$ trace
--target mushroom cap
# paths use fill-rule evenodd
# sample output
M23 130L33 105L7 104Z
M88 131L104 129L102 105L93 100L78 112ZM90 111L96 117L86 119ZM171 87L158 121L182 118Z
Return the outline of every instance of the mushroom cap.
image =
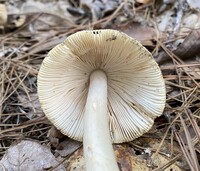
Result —
M151 53L136 40L119 31L106 29L107 30L92 30L80 31L70 36L62 43L53 48L48 54L44 60L41 66L38 77L38 94L41 105L48 119L64 134L76 140L82 141L83 135L83 127L84 113L89 84L89 78L92 71L97 70L102 70L107 74L108 88L108 114L111 139L115 143L130 141L140 136L146 132L152 127L155 118L161 115L165 106L166 94L164 81L160 70Z

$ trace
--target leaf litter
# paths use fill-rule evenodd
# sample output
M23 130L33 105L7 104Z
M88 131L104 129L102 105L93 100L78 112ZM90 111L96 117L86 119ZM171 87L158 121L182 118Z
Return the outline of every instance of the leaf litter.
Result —
M10 1L1 1L0 6L0 81L0 152L1 160L0 169L15 170L31 168L31 170L59 170L84 170L84 159L82 153L82 144L69 139L53 127L50 122L46 119L38 101L37 92L37 74L42 61L49 50L62 41L69 35L84 29L99 29L110 28L120 30L137 39L152 52L153 56L160 66L165 80L167 91L167 101L165 109L162 116L156 119L153 128L147 133L141 137L131 142L120 145L114 145L115 152L119 166L123 171L136 170L150 170L154 171L163 170L169 171L174 170L195 171L200 169L199 165L200 161L200 132L199 128L200 122L200 56L199 52L200 46L199 2L194 0L173 1L169 0L142 0L138 1L130 0L97 0L93 1L87 0L75 1L71 0L67 1L62 0L49 2L48 0ZM47 156L38 161L38 157L34 152ZM14 157L12 161L14 165L10 163L10 154ZM46 163L45 167L40 162ZM29 148L30 150L23 150Z
M59 164L54 155L53 155L48 147L44 145L42 145L36 142L28 140L24 140L14 145L12 145L7 151L2 159L0 163L0 165L3 169L7 171L18 170L23 171L30 170L46 170L54 167ZM60 166L53 170L58 171L66 171L66 170L62 164Z

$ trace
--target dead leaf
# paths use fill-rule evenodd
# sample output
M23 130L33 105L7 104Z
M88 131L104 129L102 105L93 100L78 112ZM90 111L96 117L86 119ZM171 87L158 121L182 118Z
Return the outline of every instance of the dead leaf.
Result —
M197 56L200 56L200 50L199 52L200 46L200 29L196 29L196 30L191 31L181 44L172 52L181 59L184 60L189 60L193 59ZM171 58L165 53L160 53L160 54L156 60L159 64L162 64L169 61Z
M70 157L68 161L69 161L68 167L67 167L69 171L85 171L85 167L84 162L85 164L83 154L83 148L81 148L78 150L71 156Z
M52 48L58 44L63 42L66 38L65 36L61 37L55 37L52 39L50 39L44 42L40 42L35 45L34 47L29 49L30 50L29 53L30 54L38 53L42 51L51 49Z
M44 171L45 169L49 169L54 167L58 165L59 163L50 151L50 149L45 146L39 144L39 143L32 141L28 140L24 140L17 144L11 146L7 151L0 162L0 165L7 171L13 171L17 170L24 171ZM66 171L66 170L62 164L53 170L56 171Z
M68 1L63 0L57 1L48 1L44 2L40 1L30 0L23 3L22 3L21 7L21 11L25 13L43 13L48 13L54 15L60 16L62 18L66 18L70 20L73 19L66 10L69 5Z
M137 156L136 155L134 149L129 147L126 145L116 145L115 147L114 145L115 153L119 167L121 171L130 171L134 170L141 171L147 171L149 170L147 166L146 165L146 161L143 159Z
M180 30L179 34L182 35L186 34L184 33L188 33L192 30L200 28L200 13L194 12L195 13L184 15L186 16L183 16Z
M192 57L200 55L199 48L200 50L200 29L196 29L198 30L194 30L190 32L190 33L185 39L182 44L180 44L176 50L174 52L176 55L181 57L181 59L192 58Z
M56 127L52 126L50 130L48 132L47 137L49 138L51 145L54 145L52 146L57 147L59 143L59 138L65 137L64 136Z
M144 46L151 46L153 45L152 41L155 37L156 35L155 30L151 27L146 26L139 23L133 22L134 23L129 23L121 26L118 28L119 30L136 39L141 42Z
M24 94L20 94L17 96L19 103L21 112L25 113L27 112L23 110L29 110L29 113L35 112L37 111L41 111L41 107L38 99L37 93L31 93L30 93L28 98L28 96ZM31 119L35 116L33 114L26 114L26 116L30 119Z
M32 0L28 0L30 1L26 1L22 2L20 1L13 3L5 3L7 8L8 14L8 21L6 27L6 31L8 32L20 27L25 24L28 26L31 33L37 35L37 32L43 30L49 30L55 28L61 27L65 28L74 23L73 20L74 18L67 12L66 8L70 6L68 2L63 0L51 2L43 2ZM1 15L1 10L0 13Z
M171 155L171 151L173 151L173 155L178 155L179 153L180 152L178 143L173 143L173 150L170 143L168 140L164 141L157 155L155 155L155 153L159 146L160 146L161 140L152 138L140 138L136 140L133 143L143 147L145 146L145 150L141 152L141 153L140 157L145 158L144 156L146 149L150 149L152 155L148 158L148 166L152 168L161 168L171 161L170 160L174 157ZM172 171L170 170L177 171L182 171L182 168L178 167L181 165L177 162L173 163L175 164L171 163L171 165L167 168L162 171ZM183 163L185 162L185 158L181 158L181 163Z
M174 27L173 24L173 17L172 17L174 14L174 12L170 10L166 10L168 11L165 11L163 15L158 16L157 20L158 24L158 29L162 32L166 32L167 34L167 30L168 31L172 32Z
M98 0L81 0L80 2L81 6L84 10L89 9L89 14L90 12L92 16L92 20L93 22L96 21L104 16L108 13L112 12L113 11L118 7L119 3L119 2L112 0L100 0L102 1ZM86 13L88 13L87 11Z
M153 164L157 166L161 167L168 163L170 160L170 159L159 154L157 155L156 156L153 161ZM162 171L182 171L182 169L181 169L177 166L174 164L171 165L167 168ZM154 154L151 156L154 157Z
M29 24L29 29L32 34L36 36L38 36L37 34L41 32L45 32L46 30L50 30L55 32L58 27L62 27L67 29L73 25L73 22L71 21L69 16L65 18L64 17L49 13L41 13L43 14L37 13L31 13L33 14L28 14L27 17L29 21L32 20L34 21ZM37 18L35 21L34 18Z
M68 139L62 142L57 146L57 150L54 150L63 157L65 157L70 154L72 153L82 146L82 143L81 142L70 139Z
M200 10L200 1L198 0L187 0L187 2L191 8L193 8L197 10Z

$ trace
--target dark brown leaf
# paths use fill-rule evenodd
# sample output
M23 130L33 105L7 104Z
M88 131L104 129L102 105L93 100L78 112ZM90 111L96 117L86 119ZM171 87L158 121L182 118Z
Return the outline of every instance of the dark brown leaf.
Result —
M153 46L152 40L155 38L156 34L155 29L151 27L145 26L139 23L133 22L134 23L129 23L125 25L120 26L119 29L121 31L129 35L129 36L134 38L141 42L144 46Z
M62 156L62 157L66 157L68 155L72 153L82 146L82 143L71 139L68 139L60 143L57 147L57 148L56 152Z
M196 30L191 31L181 44L172 52L181 59L184 60L188 60L195 59L195 57L200 56L200 50L199 52L200 46L200 29L196 29ZM165 52L164 54L160 55L157 61L160 64L162 64L170 60L171 59Z

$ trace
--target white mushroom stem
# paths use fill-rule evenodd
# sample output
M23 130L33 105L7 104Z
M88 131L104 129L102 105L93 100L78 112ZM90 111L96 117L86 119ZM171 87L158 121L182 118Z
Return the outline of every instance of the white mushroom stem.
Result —
M109 130L107 102L107 78L105 73L100 70L96 70L91 74L90 78L90 82L88 94L85 111L84 118L84 133L83 137L84 155L86 167L86 171L119 171L119 169L115 157L113 149Z

